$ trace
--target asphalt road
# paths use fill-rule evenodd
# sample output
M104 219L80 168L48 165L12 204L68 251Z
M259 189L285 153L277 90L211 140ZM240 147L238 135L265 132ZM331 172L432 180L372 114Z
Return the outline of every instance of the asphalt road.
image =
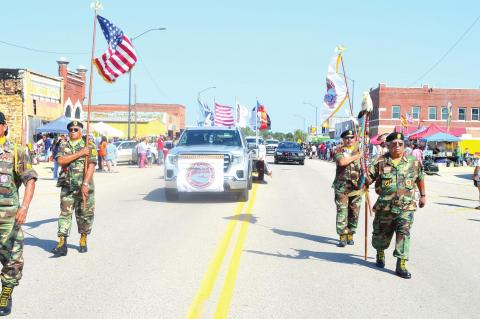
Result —
M56 222L59 210L58 190L51 179L43 179L38 182L36 194L25 227L24 276L19 287L14 290L14 308L12 318L248 318L478 318L480 314L478 299L480 295L480 212L471 208L477 205L478 193L465 173L448 173L427 178L427 207L416 212L412 233L411 260L407 265L414 277L409 281L394 275L395 262L392 246L387 253L387 267L381 271L374 266L374 251L369 243L368 261L363 260L364 217L362 213L355 245L344 248L336 247L334 194L330 186L334 176L334 165L317 160L309 160L303 165L273 165L274 176L261 184L255 184L248 203L238 204L233 197L216 195L183 197L176 203L165 202L161 166L144 169L122 166L118 174L96 174L96 217L87 255L77 253L79 235L74 222L70 239L68 256L61 258L51 258L50 250L56 245Z

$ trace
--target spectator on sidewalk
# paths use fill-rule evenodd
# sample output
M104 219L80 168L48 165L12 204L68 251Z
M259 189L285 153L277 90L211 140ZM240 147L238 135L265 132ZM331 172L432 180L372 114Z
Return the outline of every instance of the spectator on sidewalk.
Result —
M138 143L136 149L138 156L139 164L138 162L139 168L144 168L145 166L146 156L147 150L147 146L145 142L145 138L141 138L140 141L140 143Z
M158 153L157 158L157 164L160 165L162 164L163 160L163 151L164 145L163 136L160 135L157 140L157 149Z
M102 136L101 141L98 147L98 159L99 171L103 171L104 170L105 158L107 154L107 138L104 136Z
M53 141L51 137L50 136L46 136L44 140L45 152L45 162L49 162L50 161L51 151L51 147L53 143Z
M411 155L415 157L421 163L419 164L423 164L423 152L424 146L422 145L414 145L414 148Z
M112 140L109 140L106 148L106 152L107 154L105 160L106 158L106 163L108 172L116 172L116 165L117 153L117 149L113 143L112 144ZM112 168L113 165L113 170Z
M475 209L480 210L480 161L476 161L474 172L472 177L474 184L474 186L476 186L479 192L479 206L475 207Z

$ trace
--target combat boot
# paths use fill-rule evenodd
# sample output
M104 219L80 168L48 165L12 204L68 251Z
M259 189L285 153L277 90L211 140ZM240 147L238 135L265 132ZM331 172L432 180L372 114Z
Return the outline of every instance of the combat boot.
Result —
M339 243L338 246L341 247L345 247L347 244L347 235L340 235Z
M405 279L409 279L411 278L411 274L406 268L406 260L404 259L399 258L397 259L396 270L396 274L400 277L404 278Z
M67 245L67 237L65 236L59 236L59 241L57 245L52 251L52 252L56 257L65 256L67 255L67 250L68 252Z
M88 251L87 242L87 235L86 233L82 233L80 238L80 242L79 251L81 253L86 253Z
M12 305L12 297L13 287L8 287L2 286L2 289L0 297L0 316L6 316L10 314L11 313Z
M350 232L347 236L347 244L350 245L354 245L353 234L351 233Z
M384 268L385 266L385 255L383 250L377 250L376 259L376 266L380 268Z

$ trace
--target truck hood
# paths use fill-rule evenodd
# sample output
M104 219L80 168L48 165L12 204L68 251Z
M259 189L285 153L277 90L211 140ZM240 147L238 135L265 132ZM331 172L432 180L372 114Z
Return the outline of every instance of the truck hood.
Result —
M205 153L225 153L229 152L234 153L242 153L244 148L236 146L213 145L196 145L194 146L177 146L171 150L170 149L170 154L178 155L178 154Z

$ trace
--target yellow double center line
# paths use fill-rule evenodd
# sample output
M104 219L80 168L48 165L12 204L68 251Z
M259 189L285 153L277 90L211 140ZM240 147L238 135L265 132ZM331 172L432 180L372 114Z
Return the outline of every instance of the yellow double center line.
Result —
M198 290L190 309L187 318L192 319L201 318L205 304L209 298L215 285L217 279L224 259L233 236L238 220L233 218L229 223L225 232L216 250L214 257L210 263L207 271ZM246 236L250 218L258 186L256 183L253 187L250 199L247 204L246 214L242 215L242 224L234 250L220 296L218 300L214 318L226 318L229 310L235 284L236 278L240 264L241 255ZM238 203L235 212L234 216L238 216L244 210L245 203Z

